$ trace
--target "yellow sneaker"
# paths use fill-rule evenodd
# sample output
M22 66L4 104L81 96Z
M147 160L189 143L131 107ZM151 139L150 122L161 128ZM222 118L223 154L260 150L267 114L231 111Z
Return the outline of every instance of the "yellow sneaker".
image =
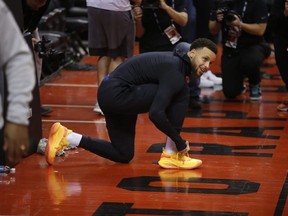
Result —
M159 159L158 163L162 168L171 169L194 169L200 166L201 166L202 162L201 160L195 159L189 157L188 152L185 153L187 154L180 153L180 152L169 154L164 150L163 149L160 160Z
M66 138L68 134L69 134L73 131L72 130L68 130L67 128L63 126L58 122L53 124L50 130L48 141L45 151L45 156L46 160L49 165L53 165L54 164L54 160L57 152L62 149L68 146L69 143Z

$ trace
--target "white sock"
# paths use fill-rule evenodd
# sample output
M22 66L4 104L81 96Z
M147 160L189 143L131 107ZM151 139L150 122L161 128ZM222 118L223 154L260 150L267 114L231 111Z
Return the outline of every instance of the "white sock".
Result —
M165 151L169 154L177 152L176 144L175 143L170 137L167 137L165 147Z
M68 142L69 142L71 146L77 147L79 144L82 138L82 135L74 132L70 132L72 133L68 134L66 138Z

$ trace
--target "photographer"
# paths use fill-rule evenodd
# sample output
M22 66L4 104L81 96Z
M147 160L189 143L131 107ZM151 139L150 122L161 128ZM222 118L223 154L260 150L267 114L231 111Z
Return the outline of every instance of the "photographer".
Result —
M259 0L214 0L212 7L209 27L211 33L216 34L222 31L222 39L223 51L221 61L223 84L223 93L228 98L234 98L241 94L245 89L243 82L244 78L248 78L250 90L250 100L261 100L261 95L260 84L261 80L260 67L264 59L270 55L270 47L265 43L263 35L267 24L268 14L265 1Z
M152 51L172 51L175 45L182 40L181 32L181 28L187 24L188 18L187 10L186 8L187 4L186 0L136 0L133 8L133 12L136 24L136 36L139 42L140 53Z

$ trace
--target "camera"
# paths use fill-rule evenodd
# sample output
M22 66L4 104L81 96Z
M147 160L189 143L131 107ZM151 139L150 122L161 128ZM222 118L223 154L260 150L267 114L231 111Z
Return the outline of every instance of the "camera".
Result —
M43 36L42 35L42 39L35 44L34 45L34 49L38 54L40 58L53 58L55 57L56 59L60 57L58 56L61 56L60 52L56 50L51 47L51 41Z
M141 7L144 9L155 9L159 8L160 0L142 0Z
M234 15L240 17L240 16L237 12L233 10L235 8L235 4L241 0L218 0L218 9L216 10L221 10L224 16L224 21L230 23L228 22L232 22L236 19Z
M50 42L50 40L48 40L43 36L42 35L42 39L35 44L34 45L34 49L38 54L40 58L41 58L48 56L52 51L53 53L53 49L49 46Z
M67 51L62 50L61 48L57 48L55 49L53 44L51 40L46 38L45 36L42 36L41 40L34 44L34 49L39 57L39 58L43 59L42 72L44 76L50 75L61 67L65 65L65 63L67 63L69 59L67 55Z
M230 10L226 12L226 15L224 12L224 17L225 21L229 23L234 21L236 19L234 15L235 15L239 17L239 15L236 11L232 10Z

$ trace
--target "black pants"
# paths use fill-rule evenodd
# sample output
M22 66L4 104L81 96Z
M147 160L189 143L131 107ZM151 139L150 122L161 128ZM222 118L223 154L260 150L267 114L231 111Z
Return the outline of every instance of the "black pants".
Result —
M280 73L282 79L286 86L286 90L288 91L288 39L284 36L275 34L274 37L274 41L275 57L276 63Z
M131 85L131 86L118 80L109 80L109 84L106 85L105 78L98 91L98 100L101 108L105 115L106 125L111 142L86 136L81 139L79 146L100 156L116 162L127 163L133 159L134 155L135 129L136 128L137 114L149 112L150 107L158 90L158 84L144 84L135 86ZM167 117L175 129L180 132L185 116L187 110L189 95L188 86L185 92L178 93L166 111ZM178 151L186 148L186 145L182 146L177 146Z
M261 79L260 67L265 59L266 55L265 49L260 45L249 46L249 47L237 50L226 48L223 49L223 53L221 59L222 74L223 84L222 84L225 97L230 98L234 98L241 94L243 90L243 78L247 77L250 85L256 85L260 83Z

